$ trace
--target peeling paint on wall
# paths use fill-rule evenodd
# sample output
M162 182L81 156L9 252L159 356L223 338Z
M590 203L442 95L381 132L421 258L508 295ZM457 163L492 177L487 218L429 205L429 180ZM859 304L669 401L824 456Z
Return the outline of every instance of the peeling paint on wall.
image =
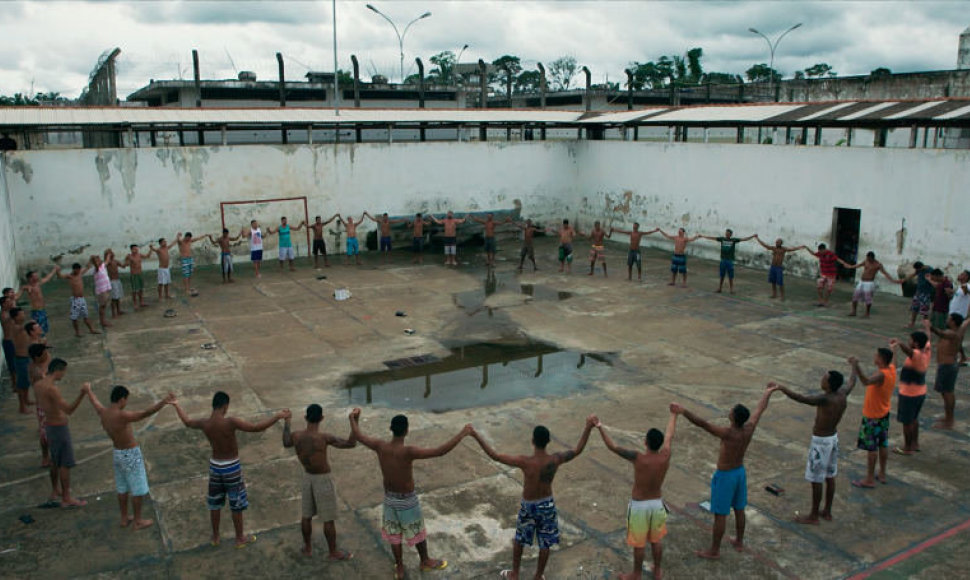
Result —
M12 172L20 174L25 183L30 183L33 176L33 169L28 163L21 159L8 159L7 164Z

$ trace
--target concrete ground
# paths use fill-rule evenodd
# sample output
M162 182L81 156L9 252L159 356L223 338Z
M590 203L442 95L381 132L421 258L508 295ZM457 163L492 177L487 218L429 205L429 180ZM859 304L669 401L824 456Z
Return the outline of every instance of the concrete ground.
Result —
M347 435L348 393L342 386L349 374L385 369L381 361L419 355L446 355L448 346L526 336L577 352L612 353L612 365L592 386L568 394L436 413L410 409L412 444L437 445L470 421L502 451L528 454L532 426L540 422L551 429L555 451L575 443L587 414L596 412L623 446L637 447L646 428L665 426L671 400L720 422L736 401L754 408L766 383L774 380L811 394L828 368L849 372L845 357L856 354L869 370L874 349L906 334L907 301L880 294L871 320L845 318L850 286L839 284L832 308L815 308L811 281L789 279L787 303L768 299L767 272L739 269L736 295L714 295L716 263L691 259L690 289L668 287L668 254L646 251L644 283L626 281L623 246L610 245L611 278L587 277L582 249L571 276L557 274L552 239L538 242L539 272L515 275L513 242L505 243L495 278L487 278L480 254L468 252L460 269L444 269L437 254L415 267L402 252L386 267L371 253L362 267L336 266L317 272L302 258L297 273L281 273L271 259L259 281L242 265L235 285L222 286L216 268L202 268L195 282L202 295L186 299L176 285L176 298L161 306L151 290L149 309L124 315L105 335L74 338L69 326L65 284L46 286L56 355L71 363L61 389L69 399L88 380L104 402L113 383L131 389L130 408L139 409L174 391L191 416L207 415L214 390L223 389L233 397L229 412L252 420L289 406L298 429L307 403L323 404L326 430ZM146 509L157 525L139 532L119 528L109 442L87 402L70 421L79 463L72 473L74 492L90 503L82 509L38 509L50 490L38 451L35 417L19 415L6 382L0 408L0 573L5 577L265 577L321 575L326 578L391 578L392 557L380 538L381 479L374 454L365 448L331 451L340 504L338 543L356 554L350 563L328 563L319 521L314 526L315 553L310 559L299 554L300 467L291 450L283 449L278 425L261 434L239 434L240 449L252 507L245 513L246 529L259 535L257 543L237 551L229 540L211 548L205 504L207 445L201 433L183 428L170 407L139 425L137 436L146 456L152 492ZM693 552L708 545L712 516L697 505L709 498L709 481L717 457L717 441L682 419L664 494L671 510L663 560L668 578L842 578L875 572L877 577L965 578L969 515L967 373L958 382L957 431L929 430L942 405L932 393L923 411L922 453L912 458L890 455L888 484L870 492L853 489L848 482L864 473L865 454L854 448L864 388L856 388L844 421L834 521L815 527L792 523L792 516L808 508L809 487L802 477L814 411L776 394L748 452L749 495L747 552L726 549L720 562L699 561ZM418 463L415 472L429 533L431 554L450 561L444 572L421 573L413 550L404 552L410 578L486 578L508 567L521 478L518 472L490 461L471 439L444 458ZM560 470L555 486L564 543L552 554L546 578L607 578L632 566L623 523L633 472L594 435L585 453ZM395 410L377 404L363 408L363 429L382 437ZM524 578L534 570L535 551L526 549ZM347 287L352 299L335 302L332 291ZM772 482L788 490L778 497L763 491ZM228 514L223 517L223 538L232 538ZM900 427L892 423L891 443L900 442ZM179 312L175 319L161 316L169 306ZM29 514L35 521L27 526L17 518Z

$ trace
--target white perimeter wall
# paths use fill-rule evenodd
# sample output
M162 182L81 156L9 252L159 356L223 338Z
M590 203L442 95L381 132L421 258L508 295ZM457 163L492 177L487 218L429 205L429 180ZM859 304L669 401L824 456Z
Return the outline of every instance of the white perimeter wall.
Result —
M11 200L6 185L6 155L0 152L0 248L4 248L0 253L0 288L5 287L19 288L17 277L17 263L16 246L11 216Z
M219 202L305 195L310 198L309 216L384 211L394 214L512 208L519 199L524 216L555 221L563 217L579 218L585 231L594 219L627 227L638 220L645 228L655 226L718 235L731 226L739 236L758 231L766 241L782 236L789 245L832 243L833 207L861 209L860 255L873 249L891 270L918 258L935 266L970 266L968 193L970 189L970 151L792 147L722 144L585 141L547 142L523 142L309 145L19 151L8 154L3 176L10 196L20 271L83 244L91 244L85 254L112 246L120 255L128 244L183 232L218 233L220 226ZM753 241L739 247L739 261L765 266L769 256ZM795 272L814 273L814 260L804 252L789 261ZM691 253L717 257L715 243L693 243ZM278 222L279 212L272 208L257 216L265 225ZM0 255L0 274L12 279L12 268ZM214 253L199 247L197 255L214 260ZM649 244L669 248L669 244L651 236ZM5 227L0 215L0 238L6 246ZM229 224L234 232L244 224Z

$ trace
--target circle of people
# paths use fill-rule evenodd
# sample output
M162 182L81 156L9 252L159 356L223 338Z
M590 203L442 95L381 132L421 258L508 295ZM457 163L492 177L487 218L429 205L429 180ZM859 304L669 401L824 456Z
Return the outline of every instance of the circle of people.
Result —
M249 504L236 441L236 431L259 432L283 419L283 446L294 448L303 470L301 526L306 556L312 554L312 517L323 520L329 560L348 560L353 554L336 546L337 501L327 450L353 448L359 443L376 452L384 480L382 536L392 547L396 579L404 576L402 543L417 548L422 571L446 568L448 562L429 557L426 530L413 478L412 462L443 456L470 435L492 460L523 470L523 493L515 530L512 568L501 573L504 578L518 578L524 546L539 545L536 579L542 577L552 546L561 541L551 484L559 468L583 452L592 430L597 428L607 448L634 466L634 482L627 514L627 544L633 548L633 571L621 578L640 579L647 544L651 547L654 577L661 578L662 545L668 509L660 493L670 461L676 421L679 415L721 440L717 467L711 482L710 510L715 516L711 546L696 555L717 560L729 513L733 510L737 529L732 546L743 551L747 486L743 457L773 393L780 392L795 401L817 408L804 476L812 487L811 510L794 521L812 525L831 519L839 452L838 427L857 381L866 386L857 446L868 454L866 477L851 482L854 487L870 491L887 482L891 399L898 386L896 420L902 424L903 444L891 450L904 457L920 451L918 418L927 394L926 374L931 360L931 336L938 338L935 388L944 401L944 416L935 427L953 429L956 379L966 359L961 342L968 327L968 271L960 273L956 289L943 272L916 261L913 273L902 279L892 278L871 251L860 264L847 264L820 243L817 252L807 250L819 260L818 306L826 306L834 286L837 263L864 271L853 295L851 316L862 301L868 317L877 273L896 283L916 279L910 327L922 316L923 324L904 341L893 339L873 354L874 371L866 372L857 357L849 357L850 379L834 369L823 374L818 392L806 395L770 382L753 414L740 403L727 412L728 426L716 425L673 402L665 433L653 428L646 433L642 450L617 447L597 417L589 416L576 448L554 453L546 450L552 436L545 426L534 427L531 455L499 454L471 424L437 448L407 445L408 418L399 414L390 421L391 438L386 440L364 434L359 427L360 408L350 412L350 433L345 439L321 430L324 409L314 403L306 408L304 430L291 430L291 411L282 410L256 423L228 415L229 394L216 392L209 417L190 419L172 394L139 412L126 410L130 392L122 385L112 387L109 406L101 403L88 382L69 404L58 386L66 375L68 362L52 356L45 337L50 330L41 286L55 277L67 279L71 289L70 318L79 337L78 319L96 334L88 318L81 277L92 267L102 326L109 327L103 312L110 299L112 317L123 314L119 268L129 267L134 309L144 308L142 259L158 255L158 299L169 298L169 247L164 237L144 255L135 244L121 263L109 248L103 258L94 254L84 268L77 262L66 276L57 267L44 277L30 271L20 292L5 287L0 303L4 353L22 413L29 413L29 388L34 388L43 466L50 468L51 490L48 506L84 506L86 501L70 496L70 471L75 462L68 422L83 400L89 398L114 446L113 462L123 528L144 529L154 523L142 516L142 499L150 492L143 459L131 426L171 404L186 427L203 431L212 448L206 504L211 514L211 545L220 544L220 510L228 502L238 548L257 539L244 533L243 514ZM575 238L582 236L590 239L590 276L599 261L606 276L604 240L616 233L629 235L628 279L635 265L642 280L640 248L641 237L657 233L674 242L670 284L687 281L687 244L702 238L720 243L719 293L726 278L733 293L735 247L753 238L773 254L769 274L773 298L784 295L783 267L786 254L808 248L784 246L780 238L771 246L757 236L735 237L729 228L723 236L688 236L682 227L675 236L661 230L603 228L598 220L586 235L564 220L558 230L560 271L570 271ZM322 227L337 219L347 228L347 261L353 256L359 265L358 225L367 217L380 226L380 248L386 261L391 250L391 225L406 222L412 228L414 261L421 262L425 225L442 224L447 265L456 265L456 227L468 219L483 224L488 266L495 266L496 227L510 222L523 232L519 269L529 257L535 269L534 234L543 229L531 222L495 221L493 216L456 218L451 211L442 219L416 214L414 221L376 218L365 212L358 221L338 215L312 223L314 265L321 254L329 267ZM247 236L256 277L260 275L264 234L255 219L235 237L224 228L221 237L204 236L220 247L223 282L232 282L232 244ZM192 244L200 239L180 233L176 237L186 292L194 295ZM283 217L278 228L267 228L266 235L279 235L279 261L293 269L294 254L291 234L307 224L291 227ZM31 302L30 322L16 303L25 291ZM896 350L906 357L897 374Z

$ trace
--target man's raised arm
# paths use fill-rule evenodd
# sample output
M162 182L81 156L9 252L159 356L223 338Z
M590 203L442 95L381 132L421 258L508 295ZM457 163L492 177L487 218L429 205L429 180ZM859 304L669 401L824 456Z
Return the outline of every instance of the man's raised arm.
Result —
M380 445L380 441L377 439L363 434L360 430L359 423L359 418L362 411L358 408L354 408L350 413L349 418L352 431L352 437L356 440L361 442L365 446L376 451Z
M567 451L555 454L561 463L569 462L582 453L588 441L591 431L599 421L595 415L590 415L587 418L583 432L575 448Z
M756 427L768 406L769 400L772 394L777 390L777 386L772 386L773 384L769 383L766 388L757 408L750 418L750 424L752 425L752 429Z
M434 448L420 448L414 447L410 448L410 454L412 459L426 459L438 457L445 455L457 446L461 439L470 434L473 430L471 425L467 424L460 432L443 444Z
M333 435L328 435L327 440L328 444L336 448L343 449L356 448L357 440L352 430L347 439L342 439Z
M707 421L697 416L692 412L686 409L678 403L671 403L670 407L670 411L675 414L681 414L695 425L703 429L715 437L721 438L727 433L727 428L715 426L711 424Z
M160 411L165 405L169 404L175 400L175 396L173 393L169 393L166 397L160 400L150 407L141 411L135 412L124 412L124 418L129 422L140 421Z
M200 429L203 423L204 419L190 419L181 407L176 400L171 403L173 405L179 418L186 427L196 429Z
M517 457L499 453L494 450L474 428L473 428L470 434L479 444L483 451L493 460L513 467L520 467L521 463Z
M883 376L881 372L878 371L870 377L866 377L860 366L857 358L851 355L847 360L852 367L854 376L858 377L859 382L866 386L873 385L881 385L883 380Z
M87 395L92 405L96 411L99 416L102 414L105 409L91 389L86 391L82 389L82 393Z
M633 450L623 448L616 445L605 431L605 426L603 426L601 422L597 422L596 426L604 443L608 449L622 458L629 461L634 461L637 456L637 452Z
M270 417L258 423L253 424L238 418L231 418L230 421L236 429L247 432L259 432L264 431L281 419L285 419L292 416L289 409L284 409L275 413Z
M671 413L665 433L664 444L662 450L668 453L670 452L675 432L677 414Z
M291 419L289 418L284 419L284 424L282 434L282 441L284 448L288 448L293 447L294 443L291 432Z
M761 246L767 250L774 250L773 246L766 244L756 233L755 238L755 239Z
M808 396L792 391L786 387L770 381L767 386L772 387L784 394L789 398L800 403L812 406L820 406L825 400L825 395Z

